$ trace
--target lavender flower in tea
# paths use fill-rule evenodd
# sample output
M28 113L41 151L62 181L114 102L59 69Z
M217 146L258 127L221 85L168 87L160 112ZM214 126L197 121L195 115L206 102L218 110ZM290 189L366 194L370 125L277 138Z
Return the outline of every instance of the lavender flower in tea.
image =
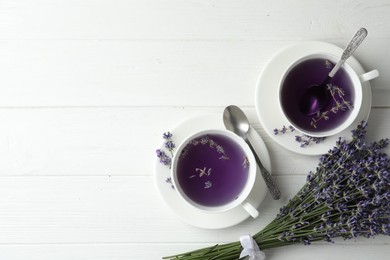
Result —
M348 110L352 110L353 106L350 101L346 100L344 96L345 96L345 91L341 88L337 86L332 84L328 84L327 89L331 96L332 100L332 102L334 105L327 110L323 111L317 111L316 115L312 118L310 123L313 128L317 128L319 121L324 120L329 120L331 115L331 113L336 114L340 112L344 112Z

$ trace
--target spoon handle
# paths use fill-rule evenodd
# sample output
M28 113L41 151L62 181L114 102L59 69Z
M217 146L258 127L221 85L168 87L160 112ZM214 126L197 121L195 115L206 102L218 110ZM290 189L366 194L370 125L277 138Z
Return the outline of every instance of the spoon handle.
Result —
M360 28L355 34L350 42L347 46L342 55L341 59L344 60L345 60L351 56L357 48L367 36L368 32L365 28Z
M347 46L342 55L340 60L332 70L329 74L329 77L333 77L345 61L354 53L357 48L367 36L368 32L365 28L360 28L355 34Z
M268 171L263 165L260 160L256 152L248 139L246 138L245 140L254 155L256 162L260 169L260 171L265 182L274 200L275 199L276 200L280 199L281 193L274 180Z

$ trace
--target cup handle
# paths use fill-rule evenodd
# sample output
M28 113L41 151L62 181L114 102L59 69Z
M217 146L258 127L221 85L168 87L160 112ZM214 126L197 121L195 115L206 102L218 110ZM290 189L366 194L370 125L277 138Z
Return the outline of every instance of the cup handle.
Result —
M374 70L367 72L359 76L359 78L361 82L365 82L373 79L378 77L379 75L379 71L375 69Z
M253 206L248 202L244 202L241 204L244 209L249 213L251 217L256 218L258 217L259 213L255 207Z

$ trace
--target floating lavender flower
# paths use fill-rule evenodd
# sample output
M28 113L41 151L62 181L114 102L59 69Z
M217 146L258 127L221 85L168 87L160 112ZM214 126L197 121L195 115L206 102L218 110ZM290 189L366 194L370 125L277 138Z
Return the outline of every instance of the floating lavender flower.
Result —
M229 160L229 158L225 152L223 147L217 143L207 135L206 136L199 137L201 138L191 140L187 145L182 151L180 155L180 158L183 158L187 156L189 147L191 144L191 146L204 145L209 145L209 147L216 150L218 154L220 154L221 155L219 159L224 160Z
M210 181L206 181L205 184L204 188L207 189L211 188L212 186L212 182Z
M295 243L302 243L307 246L316 241L322 241L334 242L333 238L340 237L349 239L360 236L369 238L379 235L390 235L390 160L388 156L383 150L388 146L389 140L385 139L369 144L365 143L366 125L363 121L352 133L352 141L348 142L340 139L336 142L336 146L320 158L319 163L315 171L309 172L306 183L301 189L278 214L275 219L262 230L253 236L254 239L263 250ZM242 248L239 241L224 245L217 245L188 253L164 258L168 259L219 259L221 255L226 259L238 259Z
M331 116L331 112L334 114L348 110L352 110L353 108L351 101L349 101L344 98L345 94L345 92L342 88L337 86L333 84L327 84L327 89L330 94L335 105L331 108L329 110L323 111L317 111L316 115L312 118L310 123L313 128L317 128L317 123L322 120L329 120L330 116Z

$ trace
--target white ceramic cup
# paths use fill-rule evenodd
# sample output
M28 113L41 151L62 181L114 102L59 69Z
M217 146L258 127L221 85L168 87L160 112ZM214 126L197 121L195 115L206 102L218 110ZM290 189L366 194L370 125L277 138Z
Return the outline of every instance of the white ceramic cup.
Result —
M231 132L226 130L211 129L198 132L187 137L182 142L176 149L175 155L173 158L171 170L171 177L175 188L180 197L189 205L194 208L204 212L225 212L237 207L241 207L247 211L249 215L255 218L260 214L255 207L247 201L249 195L252 190L255 183L257 167L254 156L249 147L242 138ZM216 135L225 138L238 147L245 156L245 166L244 161L240 161L241 167L249 167L247 171L247 176L245 183L237 196L233 199L221 205L213 206L204 205L194 201L186 192L180 184L179 177L180 174L186 174L185 178L188 178L188 182L192 178L200 178L200 173L199 169L204 169L205 175L210 169L211 174L223 174L223 172L213 172L212 165L205 165L201 155L192 157L191 160L195 162L196 167L189 166L191 173L178 170L178 165L182 159L186 154L186 150L196 142L200 141L201 137L208 137L203 139L203 143L197 143L197 145L202 145L207 146L211 153L217 153L220 151L224 151L223 146L218 144L218 142L210 141L212 138L206 139L210 136L214 136ZM228 157L231 155L227 154L219 154L220 158L224 157ZM202 176L203 181L207 182L207 176ZM199 189L200 194L206 190ZM219 161L216 163L224 163L223 160Z
M373 79L379 76L378 70L374 70L358 75L346 61L342 66L348 76L352 86L351 86L353 93L353 100L351 100L353 108L348 115L343 120L343 121L337 124L333 128L321 131L313 127L312 130L308 130L308 127L303 128L300 123L295 121L286 114L288 114L283 106L281 94L285 83L286 78L293 68L294 68L303 62L313 59L322 59L327 60L335 64L339 61L340 58L328 53L320 53L316 54L313 54L302 57L292 63L284 72L279 84L279 106L285 119L289 122L289 124L302 133L314 137L322 137L331 136L340 133L351 125L357 117L361 108L362 102L362 83ZM295 101L299 103L299 96ZM327 115L333 116L331 111ZM321 84L323 82L317 82L317 84ZM339 113L343 113L343 111L339 111ZM324 80L327 75L324 75Z

